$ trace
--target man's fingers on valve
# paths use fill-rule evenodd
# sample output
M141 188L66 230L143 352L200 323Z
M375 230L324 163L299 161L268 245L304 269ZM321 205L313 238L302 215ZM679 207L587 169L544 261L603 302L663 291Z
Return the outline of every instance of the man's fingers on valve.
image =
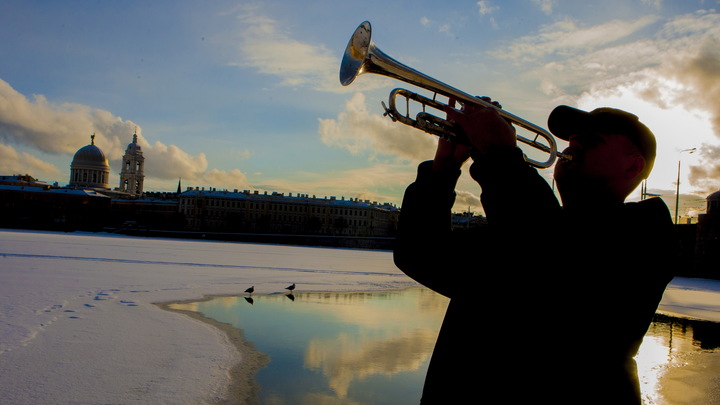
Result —
M484 101L493 105L498 108L502 108L502 105L497 101L493 101L490 97L484 96L475 96L478 98Z

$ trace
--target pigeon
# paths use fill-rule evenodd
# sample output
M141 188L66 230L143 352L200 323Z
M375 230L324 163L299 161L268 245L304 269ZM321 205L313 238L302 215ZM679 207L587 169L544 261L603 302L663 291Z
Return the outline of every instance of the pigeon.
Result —
M252 286L244 291L247 293L248 293L252 294L254 291L254 286Z
M293 282L293 284L285 288L291 292L295 289L295 285Z

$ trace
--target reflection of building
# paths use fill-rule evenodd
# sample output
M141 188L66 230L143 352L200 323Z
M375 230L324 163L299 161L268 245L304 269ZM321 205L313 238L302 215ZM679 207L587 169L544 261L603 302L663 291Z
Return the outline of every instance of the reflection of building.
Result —
M71 170L69 186L72 188L109 189L109 181L110 167L104 153L94 143L95 134L91 135L91 144L83 147L76 152L71 164Z
M291 234L353 236L388 236L393 235L397 225L399 210L391 204L380 204L366 200L353 199L321 198L302 194L285 196L281 193L263 194L247 191L226 191L189 189L179 196L180 212L186 218L186 229L209 231L274 233Z
M122 163L123 165L120 174L120 183L119 190L134 196L142 195L143 191L144 171L144 158L141 148L137 143L137 134L133 134L133 142L129 144L123 157Z
M649 329L648 336L661 336L666 337L669 346L675 343L675 347L667 347L674 352L678 349L677 345L681 345L686 342L691 342L692 348L678 350L678 354L686 350L706 350L710 352L720 348L720 323L706 320L685 318L659 313L654 316L653 322Z

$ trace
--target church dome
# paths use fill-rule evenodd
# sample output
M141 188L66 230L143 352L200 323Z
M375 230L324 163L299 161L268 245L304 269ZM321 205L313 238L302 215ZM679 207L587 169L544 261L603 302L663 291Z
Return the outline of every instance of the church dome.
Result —
M109 163L102 150L93 144L82 147L76 153L72 161L71 167L79 167L103 169L109 169Z
M91 144L80 148L74 155L71 165L70 186L76 187L102 188L107 189L109 186L108 182L109 178L110 168L108 161L101 149L94 145L94 139L95 135L91 135Z

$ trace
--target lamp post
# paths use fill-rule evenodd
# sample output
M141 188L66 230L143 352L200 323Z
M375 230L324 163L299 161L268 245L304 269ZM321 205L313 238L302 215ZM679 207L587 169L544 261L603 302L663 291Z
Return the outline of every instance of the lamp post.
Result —
M681 160L679 157L678 164L677 176L676 191L676 197L675 218L675 224L679 223L678 222L679 199L679 195L680 175L680 166ZM689 148L691 149L686 149L679 152L681 153L686 152L691 153L695 153L693 152L697 149L695 148Z

